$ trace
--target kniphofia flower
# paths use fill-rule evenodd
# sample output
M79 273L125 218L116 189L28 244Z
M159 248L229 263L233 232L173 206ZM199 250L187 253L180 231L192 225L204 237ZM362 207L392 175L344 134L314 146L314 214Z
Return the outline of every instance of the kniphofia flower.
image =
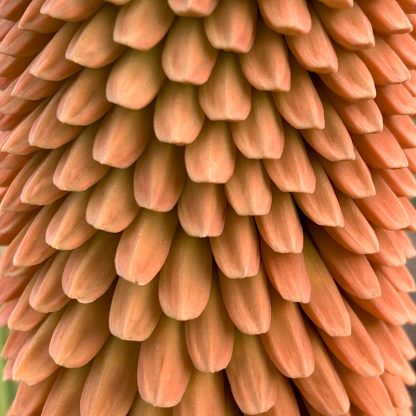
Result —
M2 355L8 360L4 377L19 381L19 390L8 416L120 416L343 415L410 415L412 405L405 386L416 383L410 361L416 353L402 325L416 322L416 309L409 295L416 288L405 262L416 254L406 231L416 231L416 212L409 199L416 196L416 128L411 119L416 112L416 0L0 0L0 243L6 246L0 261L0 322L12 330Z

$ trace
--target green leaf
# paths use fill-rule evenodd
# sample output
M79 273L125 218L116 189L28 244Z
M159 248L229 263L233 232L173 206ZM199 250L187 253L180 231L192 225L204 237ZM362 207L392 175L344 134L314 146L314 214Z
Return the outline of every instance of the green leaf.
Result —
M5 360L0 357L0 416L6 416L7 412L14 397L16 390L16 386L13 382L7 381L8 382L3 381L3 372L5 364ZM7 338L7 334L8 332L6 328L0 328L0 350L2 349Z

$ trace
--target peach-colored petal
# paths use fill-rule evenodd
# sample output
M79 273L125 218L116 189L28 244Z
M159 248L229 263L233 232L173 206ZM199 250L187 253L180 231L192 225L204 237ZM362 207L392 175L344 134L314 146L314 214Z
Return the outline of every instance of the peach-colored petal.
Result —
M192 143L200 133L204 122L205 116L198 102L198 91L197 87L190 85L185 85L177 83L167 82L158 95L155 106L155 111L153 123L156 136L160 141L179 145Z
M357 2L367 16L371 23L375 32L382 34L405 33L412 31L412 26L406 15L396 0L377 0L369 2L365 0L357 0Z
M31 212L22 212L4 211L0 219L0 242L2 245L6 245L10 243L18 233L26 224L31 218L32 214Z
M410 324L416 324L416 308L411 297L409 293L407 293L396 291L401 301L401 303L405 310L407 317L407 322ZM403 380L408 384L413 385L416 381L416 380L411 381L412 376L414 378L416 377L411 375L412 371L407 371L407 376L404 371L403 371L402 376L404 376ZM410 370L411 368L408 362L406 360L403 365Z
M326 32L320 20L314 11L310 10L312 24L311 29L307 34L301 34L294 36L286 36L286 41L291 51L299 63L305 68L310 71L320 73L333 73L338 71L338 60L337 55L329 37Z
M381 227L373 227L379 242L379 251L375 253L368 255L369 260L373 262L392 267L404 265L406 262L406 254L403 250L400 244L397 244L397 240L395 235L395 231L385 229Z
M381 379L379 376L367 377L358 374L346 368L340 364L337 366L337 370L342 378L342 380L351 402L363 411L369 414L383 414L387 416L395 416L395 412L387 392Z
M222 186L221 185L206 183L196 183L189 180L186 183L178 203L178 217L182 227L188 235L196 237L215 237L221 235L224 228L227 204Z
M148 339L141 344L137 374L138 380L139 392L142 398L151 405L161 407L171 407L177 405L181 400L184 394L190 379L192 368L192 364L189 358L185 341L183 327L183 323L166 317L163 317L159 322L156 329Z
M59 207L59 201L50 205L44 206L34 218L30 224L25 234L15 252L13 259L13 263L18 266L30 266L42 263L42 262L55 253L55 250L46 243L46 230L50 221Z
M276 402L277 390L277 386L274 380L276 371L267 356L262 346L258 337L244 334L236 330L234 350L232 358L226 370L227 376L230 383L233 396L240 409L245 413L251 415L257 414L268 411ZM250 360L247 360L247 354L250 354Z
M301 132L303 138L307 141L309 145L313 147L316 152L329 161L352 160L356 158L351 137L343 122L333 107L325 96L321 93L321 101L324 109L325 125L325 129L306 129Z
M57 113L57 117L60 122L76 126L86 126L91 124L99 119L110 109L111 105L107 100L105 94L105 85L109 74L109 70L106 66L105 68L94 69L86 68L82 70L78 76L69 86L64 93L59 102Z
M45 402L50 392L56 378L57 372L56 372L44 380L34 385L30 386L24 383L21 383L18 388L16 394L15 399L9 410L9 416L16 416L20 415L24 412L35 414L41 412Z
M103 164L118 168L127 168L140 157L153 133L152 127L151 112L150 108L148 107L139 111L131 110L115 105L102 121L94 138L93 151L93 159Z
M135 343L123 341L111 336L104 347L94 360L83 389L80 402L80 414L95 416L119 416L127 414L132 404L137 392L137 386L135 381L135 377L139 345Z
M75 139L83 129L81 126L72 126L60 122L57 117L57 109L61 98L65 90L65 85L49 102L45 107L41 106L42 112L36 116L36 119L31 126L28 137L28 143L32 146L48 149L51 149L59 147Z
M34 205L46 205L51 204L63 196L66 192L59 189L53 184L52 180L54 172L63 153L66 148L59 148L50 152L29 178L24 186L20 195L20 198L23 203Z
M91 237L95 232L94 228L87 223L85 218L85 214L90 193L88 190L83 192L75 192L68 195L50 221L46 231L45 239L50 246L59 250L72 250L78 247Z
M376 191L376 195L358 200L356 200L356 203L367 219L374 224L393 230L400 229L407 227L410 221L406 211L404 209L397 197L379 174L373 172L373 181Z
M33 336L37 329L36 327L35 329L28 331L21 331L11 330L3 346L1 353L2 358L9 359L15 359L22 348L29 339Z
M402 8L406 13L415 13L416 11L416 4L414 0L398 0L398 2Z
M136 110L144 108L154 99L160 88L165 78L160 61L162 51L161 46L157 46L149 51L140 51L128 49L114 65L109 75L105 89L106 99L111 102L127 108Z
M172 408L167 408L155 407L146 402L138 395L137 395L132 407L130 410L129 416L172 416Z
M403 230L398 230L391 233L390 234L391 238L399 248L404 254L406 258L407 259L411 259L416 256L416 250L411 239L410 238L407 232Z
M220 237L210 237L211 247L215 261L222 272L229 278L244 278L255 275L259 272L260 258L259 245L256 233L254 221L251 217L237 215L232 208L228 208L224 230Z
M46 0L41 9L41 13L52 17L58 19L68 21L79 21L83 20L87 18L93 14L99 9L102 4L100 0L76 0L70 5L63 0Z
M129 282L122 278L118 278L117 285L112 300L109 319L109 327L112 334L117 337L129 341L142 341L148 338L155 328L161 314L160 306L157 300L158 280L156 279L145 285L141 286Z
M329 7L337 9L350 8L353 6L353 0L317 0Z
M5 138L5 140L1 147L2 152L5 152L22 155L30 154L39 149L29 144L28 137L33 124L45 107L44 105L40 105L25 117Z
M403 382L399 376L392 375L388 373L384 373L381 378L390 398L393 405L399 408L406 408L412 406L412 401L410 395L405 386Z
M317 248L329 271L340 287L349 293L359 298L365 299L369 299L377 297L381 295L381 291L378 279L365 255L353 253L341 246L319 227L309 222L308 229Z
M225 185L225 192L227 199L232 207L238 215L266 215L270 210L272 199L270 181L260 161L246 158L242 155L238 154L236 159L236 163L233 175Z
M274 287L284 299L293 302L308 303L310 300L311 286L305 265L304 258L302 253L283 253L273 252L271 248L262 241L261 248L262 259L264 263L268 278Z
M106 65L112 62L120 56L124 49L122 46L113 41L113 28L118 10L115 6L106 5L99 10L92 18L87 21L80 27L72 38L65 52L65 58L80 65L91 68L98 68Z
M134 219L138 212L139 208L135 202L133 192L133 173L132 169L112 169L97 185L94 189L88 201L85 217L87 222L95 228L109 232L119 232L127 228Z
M55 35L45 48L42 51L33 61L29 72L36 77L41 79L53 81L59 81L65 79L79 71L80 66L66 59L64 55L67 47L78 28L78 25L74 23L66 23Z
M415 290L415 282L411 273L404 265L396 267L389 267L381 265L377 265L377 271L383 275L384 277L388 279L390 283L394 286L396 290L403 292L410 292Z
M256 15L257 11L256 4L249 0L222 0L211 14L204 19L204 24L205 32L209 41L214 48L240 53L244 53L249 52L254 42L256 27Z
M167 213L159 213L142 209L139 213L135 220L122 234L117 250L115 258L116 271L119 275L132 282L143 285L152 280L161 269L168 255L175 231L177 223L176 212L172 211Z
M109 167L101 164L93 160L92 153L94 139L97 129L97 125L92 125L83 131L73 143L66 149L59 162L53 176L53 182L60 190L81 192L89 188L101 179L108 171Z
M386 115L412 115L416 114L416 98L412 96L405 86L401 84L394 84L392 85L379 86L377 89L377 96L375 100L381 112Z
M32 58L33 57L25 57L23 58L15 57L1 53L0 56L0 77L9 77L14 78L19 76L23 73L25 69L29 64Z
M303 246L303 232L293 200L290 194L285 192L281 192L275 187L272 188L272 203L268 215L258 216L255 219L258 229L263 239L273 251L281 253L301 253Z
M59 311L69 300L63 291L61 281L62 274L67 260L70 253L67 251L61 251L52 257L40 267L34 275L34 283L30 294L29 303L31 307L40 312L45 313L49 313Z
M389 330L395 341L396 346L398 347L405 358L409 360L413 359L416 355L416 351L414 346L409 336L403 327L386 324Z
M386 183L394 193L398 196L404 196L409 198L413 198L416 194L416 182L411 171L406 167L401 168L384 170L380 171L381 176L382 176Z
M363 300L355 297L351 297L351 300L367 312L380 320L381 320L392 325L402 325L407 322L408 318L407 314L401 299L396 291L386 278L378 274L381 291L381 296L371 299ZM367 329L369 330L368 324L366 324Z
M309 334L312 345L313 352L315 356L315 371L308 377L295 379L294 382L308 403L312 405L314 409L326 415L343 415L348 412L350 404L349 399L344 387L341 379L333 365L331 359L323 346L322 342L314 331L310 330ZM321 388L325 384L325 389Z
M219 291L218 283L213 279L209 300L203 312L198 318L185 322L185 328L186 342L188 351L193 364L197 370L205 372L217 372L227 367L232 355L234 340L234 328L233 324L229 318Z
M267 332L270 326L271 313L270 300L267 283L267 279L263 269L261 267L258 274L245 279L231 279L225 276L220 272L220 279L221 291L225 306L230 317L234 324L241 332L251 335L255 335Z
M336 73L320 74L321 79L330 90L342 98L348 101L367 100L375 98L376 94L376 88L371 74L364 62L360 59L356 53L337 47L336 49L336 53L338 61L338 70Z
M399 200L407 215L409 219L410 223L406 229L407 229L411 231L416 231L416 211L412 204L407 198L403 197L402 196Z
M42 411L42 416L46 416L53 413L70 415L79 413L80 404L79 403L81 398L82 390L90 368L89 366L84 366L84 367L62 371L59 374L48 396Z
M277 32L289 35L303 34L308 33L311 29L311 19L306 0L285 0L277 2L270 0L259 0L258 3L263 18L267 25Z
M210 120L225 120L236 121L245 120L249 115L251 108L251 87L244 77L237 58L235 54L231 53L220 53L213 71L207 83L200 87L199 94L200 105L207 116Z
M360 51L359 56L364 62L373 77L375 84L379 85L394 84L407 81L410 77L410 73L406 66L399 57L383 38L379 36L375 36L375 44L374 48Z
M39 152L33 157L32 157L28 163L24 165L14 178L3 197L0 206L2 211L15 211L22 212L31 211L37 208L27 204L22 203L20 199L20 195L23 188L26 182L35 171L39 164L44 160L45 156L45 152Z
M378 133L359 135L354 135L352 136L354 144L364 161L369 167L380 169L393 169L405 167L409 164L408 163L405 153L396 139L386 125L385 125L382 131Z
M304 323L302 315L297 305L293 302L286 301L275 292L271 293L271 323L269 331L260 337L268 355L278 370L286 376L291 378L308 377L314 372L314 354L309 336Z
M87 304L82 304L78 302L71 302L65 309L53 333L49 347L49 354L56 364L68 368L78 368L83 366L92 360L98 353L104 344L109 335L107 319L111 300L111 291L94 302Z
M195 370L193 370L187 389L180 403L173 410L175 416L187 416L191 414L206 416L216 415L221 416L226 416L225 409L225 402L223 377L221 373L216 373L212 374Z
M18 114L1 114L0 112L0 131L4 133L6 131L8 131L15 128L24 118L26 114L22 113Z
M309 239L305 239L304 253L306 269L311 283L311 295L310 302L301 305L303 310L315 324L330 336L349 336L351 333L351 321L342 296L339 291L333 279L312 243Z
M13 365L13 379L21 381L29 385L33 385L44 380L57 370L58 366L54 362L49 355L48 348L51 337L60 317L60 313L54 313L49 315L47 319L42 324L31 339L27 342L19 353Z
M297 129L310 129L314 128L321 129L325 128L324 111L321 100L307 71L300 66L294 59L290 59L291 77L291 89L288 91L274 91L273 96L274 102L281 116L292 126Z
M206 121L201 132L196 140L192 144L185 146L185 161L187 173L192 181L197 182L220 183L225 183L229 180L233 173L235 165L235 147L233 143L228 123L224 122L214 122Z
M183 163L183 153L180 147L169 144L162 143L154 139L149 144L143 154L136 163L134 174L134 196L138 205L149 210L166 212L171 210L176 204L183 190L186 175Z
M331 162L323 158L319 158L326 172L337 188L350 197L356 199L372 196L375 194L375 190L370 171L358 152L354 148L355 156L354 160L350 160Z
M2 18L1 17L0 24L0 35L1 41L13 27L15 23L13 21Z
M208 16L214 11L218 4L219 0L168 0L169 5L174 12L179 15L190 16Z
M0 4L2 10L1 13L1 18L15 21L19 19L30 2L30 0L20 0L14 1L6 0L2 0Z
M231 131L235 145L244 156L250 159L279 159L284 151L285 140L282 121L274 106L270 96L264 92L254 90L252 97L252 105L250 113L247 119L242 121L231 123Z
M6 276L1 276L0 281L0 302L3 303L15 299L20 296L28 283L32 276L30 275Z
M358 254L370 254L379 252L380 246L375 232L352 199L337 191L337 198L341 208L344 219L344 227L325 227L326 231L340 244L346 249Z
M205 83L211 75L217 56L217 50L211 46L205 34L202 20L195 18L179 18L175 23L169 33L163 49L162 60L162 64L165 74L171 81L201 85Z
M264 165L269 176L276 186L283 192L296 192L313 193L316 185L316 180L314 172L302 139L298 131L294 129L285 123L284 126L285 141L283 153L279 159L268 159L264 160Z
M72 251L65 267L62 277L62 284L64 292L69 298L76 299L82 303L89 303L94 301L103 295L111 285L116 275L114 263L114 258L119 236L102 232L98 232L84 244Z
M402 115L395 115L391 116L384 117L384 122L385 124L393 134L399 143L403 148L411 148L416 147L416 127L413 122L413 120L410 116Z
M18 23L20 28L23 30L29 30L34 31L40 33L54 33L60 29L64 22L46 15L41 14L40 10L45 0L34 0L29 3L21 17Z
M6 326L7 325L10 329L15 330L20 330L17 328L12 328L14 327L8 325L8 321L13 311L13 310L18 302L18 299L13 299L9 301L7 301L1 305L0 310L0 322L2 326ZM32 321L31 323L31 327L33 325Z
M116 42L130 47L131 48L142 50L148 50L155 46L164 36L169 29L174 17L174 14L168 4L167 0L162 0L155 3L153 0L131 0L120 9L116 20L113 37Z
M365 377L370 377L380 375L384 372L384 362L376 341L371 338L364 325L348 304L346 304L350 316L351 322L351 335L347 337L330 337L322 331L319 332L328 349L348 368L358 374Z
M34 56L43 49L50 39L50 35L46 34L40 34L35 32L23 30L22 31L17 22L7 33L0 43L0 52L9 55L17 57L21 57Z
M352 102L347 101L339 97L326 88L325 92L328 97L330 102L334 107L338 114L341 118L348 130L352 133L360 134L373 133L381 131L383 127L383 120L382 115L377 105L374 100L364 100Z
M385 371L399 376L402 373L405 362L400 350L386 324L378 319L374 318L362 311L358 311L360 318L365 325L374 342L377 344L384 361L385 367Z
M32 101L34 101L49 97L55 94L62 85L62 81L50 81L44 80L37 78L30 73L31 66L28 67L19 77L13 87L11 94L13 96Z
M14 277L25 274L32 276L36 268L37 267L32 266L28 267L23 267L14 265L13 260L14 255L17 248L20 244L22 240L25 235L30 223L24 225L18 233L8 245L4 248L1 256L0 257L0 275L5 276Z
M7 307L2 312L2 314L9 310L8 316L3 316L6 318L4 323L11 329L21 331L28 331L34 328L47 317L47 315L32 308L29 302L32 289L36 280L32 278L21 293L20 297L4 303L3 307Z
M197 318L204 310L208 302L211 287L212 265L212 261L208 239L203 239L191 237L181 230L178 230L174 239L167 259L159 274L159 301L162 309L165 314L170 317L177 320L187 320Z
M277 90L286 91L290 90L291 78L287 49L283 37L269 29L265 24L259 22L256 31L256 36L252 47L247 53L239 55L241 67L244 74L248 81L258 90Z
M416 50L416 40L409 34L396 34L385 37L385 39L387 42L400 58L407 67L411 69L416 69L416 60L414 54Z
M294 198L297 204L303 212L308 217L317 224L332 227L344 227L344 220L342 211L331 183L322 166L315 157L311 161L316 179L316 186L313 193L295 193Z

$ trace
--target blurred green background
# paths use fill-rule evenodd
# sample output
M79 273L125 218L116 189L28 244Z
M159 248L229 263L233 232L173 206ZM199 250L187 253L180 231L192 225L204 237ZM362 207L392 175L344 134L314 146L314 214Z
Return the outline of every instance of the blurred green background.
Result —
M7 381L8 382L3 381L3 372L5 361L0 357L0 416L5 416L12 400L14 396L16 388L14 383ZM0 328L0 351L2 349L7 337L7 328Z

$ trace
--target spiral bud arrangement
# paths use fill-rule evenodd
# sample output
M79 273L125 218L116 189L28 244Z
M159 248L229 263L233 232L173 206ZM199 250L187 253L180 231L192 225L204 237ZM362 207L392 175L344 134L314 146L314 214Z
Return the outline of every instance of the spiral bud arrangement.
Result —
M406 386L416 383L410 361L416 353L402 326L416 321L416 309L408 293L416 289L405 262L416 254L406 231L416 231L416 212L408 198L416 196L416 128L411 118L416 112L416 0L0 0L0 196L0 243L6 246L0 261L0 322L12 330L2 354L7 360L6 377L20 382L9 416L223 416L242 415L293 416L301 415L402 416L413 414Z

